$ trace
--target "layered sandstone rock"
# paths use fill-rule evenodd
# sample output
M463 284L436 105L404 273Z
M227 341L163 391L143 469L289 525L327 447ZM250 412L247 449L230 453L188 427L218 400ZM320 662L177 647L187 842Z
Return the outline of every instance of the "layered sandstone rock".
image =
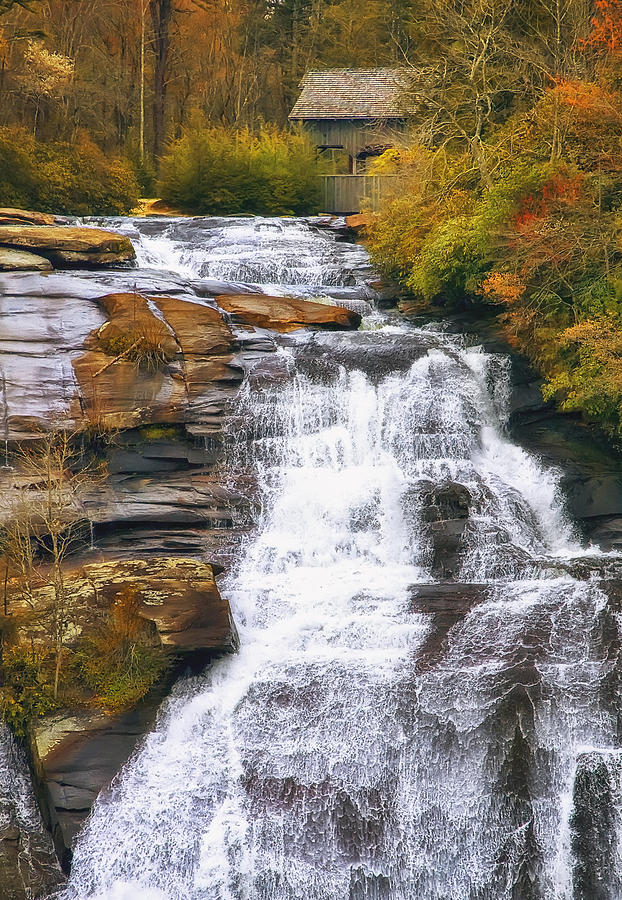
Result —
M160 642L163 652L183 659L185 663L202 665L215 655L230 652L237 647L237 638L228 602L220 596L211 567L196 559L176 557L156 557L149 559L112 560L84 565L68 575L67 584L74 598L80 597L89 608L82 618L82 627L86 627L90 615L94 622L112 606L118 596L131 587L139 592L140 602L138 612L153 628L154 637ZM70 859L74 840L98 795L110 782L129 757L141 736L152 727L158 705L168 685L161 684L131 710L115 714L86 708L66 709L37 721L33 735L33 752L49 822L59 856L66 867Z
M129 238L102 229L57 225L30 225L10 224L0 226L0 247L33 252L47 259L57 268L96 267L124 263L135 259L135 252Z
M56 224L56 217L52 214L44 213L36 211L25 210L13 208L0 208L0 225L35 225L39 226Z
M183 654L199 652L225 652L235 648L237 640L228 602L221 597L214 579L212 567L196 559L180 557L157 557L151 559L115 560L85 565L75 574L72 584L83 581L83 592L96 590L98 605L108 608L114 603L116 597L130 586L139 590L141 599L138 614L148 622L152 622L162 647L168 652Z
M286 297L276 297L260 294L240 294L238 295L221 295L216 298L218 305L232 316L234 321L284 333L311 326L330 329L357 329L361 322L361 315L346 308Z
M86 340L87 352L72 363L78 381L80 410L75 411L76 418L84 414L92 425L109 429L126 429L141 425L201 421L207 407L214 406L215 398L222 407L222 394L239 385L243 372L234 362L232 352L238 346L234 335L217 310L201 304L170 297L148 298L135 293L105 295L97 300L109 319ZM209 393L207 404L202 403L202 398Z

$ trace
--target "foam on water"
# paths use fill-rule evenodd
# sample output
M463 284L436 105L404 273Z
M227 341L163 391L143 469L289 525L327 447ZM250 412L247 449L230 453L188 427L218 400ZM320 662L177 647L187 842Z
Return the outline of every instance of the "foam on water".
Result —
M256 217L238 218L206 218L161 220L127 219L111 220L115 229L130 236L135 246L139 267L165 270L189 279L212 279L258 286L268 293L321 294L324 289L330 294L332 288L360 286L372 275L366 251L356 245L340 243L329 234L320 232L305 220Z

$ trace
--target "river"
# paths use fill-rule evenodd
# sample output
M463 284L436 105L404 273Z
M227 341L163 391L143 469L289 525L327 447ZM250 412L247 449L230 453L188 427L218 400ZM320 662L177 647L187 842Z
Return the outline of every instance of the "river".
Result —
M281 338L278 353L287 378L246 380L227 428L225 471L247 470L258 486L259 508L254 528L220 590L231 602L242 646L203 674L181 680L160 712L157 726L99 802L79 839L64 900L590 900L622 897L617 617L606 594L598 551L582 547L566 514L557 471L547 468L508 437L509 370L507 360L435 327L417 328L376 310L372 274L365 251L303 221L243 220L107 220L106 224L131 235L137 247L141 285L152 276L181 280L201 297L223 289L221 282L251 283L256 290L336 300L366 313L359 332L299 333Z

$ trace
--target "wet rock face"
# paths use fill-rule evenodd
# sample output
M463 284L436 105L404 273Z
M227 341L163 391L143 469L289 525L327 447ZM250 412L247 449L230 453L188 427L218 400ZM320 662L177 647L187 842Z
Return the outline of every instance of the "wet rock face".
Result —
M432 566L434 573L443 578L451 578L457 575L465 548L464 535L468 520L472 499L471 495L467 488L457 483L447 483L443 485L435 486L430 483L429 488L424 486L421 492L422 518L427 524L427 532L431 540L433 557Z
M424 643L417 656L416 666L418 672L433 668L442 658L446 651L449 631L466 616L474 606L485 601L488 595L488 586L481 584L440 583L442 584L432 584L416 585L411 588L411 606L413 611L430 616L430 627Z
M311 326L332 329L357 329L361 322L361 315L344 307L327 305L299 299L252 294L222 295L216 298L218 305L232 316L233 320L238 322L285 333Z
M74 841L101 790L106 788L131 755L141 737L153 727L161 695L154 694L127 713L116 715L84 710L70 711L45 718L37 723L33 739L42 790L44 809L58 857L65 872L69 869Z
M133 261L136 255L129 238L100 229L53 225L12 225L0 225L0 247L32 252L47 259L52 265L58 268L97 267Z
M614 812L615 808L613 793L616 787L612 782L611 772L606 760L597 753L587 753L579 758L573 786L573 810L570 820L572 850L575 863L573 871L574 900L608 900L619 895L611 879L615 878L617 841Z
M46 897L64 881L50 837L45 828L30 785L30 776L24 755L4 725L0 724L0 895L3 900L30 900L35 897Z
M339 335L316 332L312 339L295 348L297 368L313 379L322 382L338 376L341 367L359 370L374 382L378 382L390 372L407 371L415 361L423 357L437 345L436 337L417 333L397 335L372 331L360 331L355 334Z

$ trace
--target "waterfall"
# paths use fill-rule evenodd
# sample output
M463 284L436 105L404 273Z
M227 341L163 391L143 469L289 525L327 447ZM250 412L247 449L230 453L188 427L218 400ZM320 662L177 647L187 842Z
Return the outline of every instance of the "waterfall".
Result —
M111 226L130 237L136 249L138 266L142 269L160 269L187 279L216 281L222 284L233 283L241 290L251 287L271 294L322 297L340 296L358 292L363 298L374 296L365 284L372 274L367 254L362 247L333 240L333 236L322 233L304 220L254 217L224 218L211 217L179 220L122 219L112 220L89 219L91 223Z
M46 830L30 782L30 776L24 755L5 724L0 724L0 895L4 897L24 896L39 897L51 884L63 882L63 878L55 856L52 840Z
M618 815L610 798L619 788L615 715L605 689L614 681L617 626L598 578L578 579L572 561L583 553L564 514L558 476L506 437L508 386L506 362L432 330L387 325L375 331L304 338L286 344L292 379L258 390L246 383L227 434L228 466L251 470L260 488L261 512L256 531L221 589L231 602L242 643L239 653L216 662L204 675L182 680L161 710L157 726L108 791L100 798L77 844L65 900L464 900L572 900L597 881L603 897L615 898ZM400 366L365 364L388 341ZM317 365L325 353L336 365Z

